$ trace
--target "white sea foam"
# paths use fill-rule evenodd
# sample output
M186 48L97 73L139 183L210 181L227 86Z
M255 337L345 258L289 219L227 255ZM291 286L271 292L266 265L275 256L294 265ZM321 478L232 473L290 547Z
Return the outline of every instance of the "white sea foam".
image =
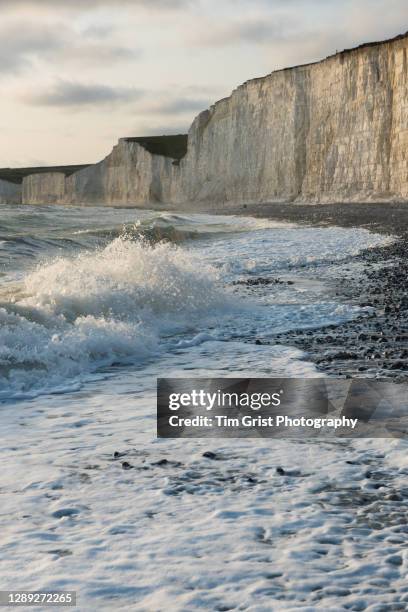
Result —
M407 444L403 441L365 440L331 443L258 440L156 440L155 389L156 377L315 376L319 374L304 352L274 344L275 331L338 323L363 312L328 295L325 282L346 274L343 266L329 264L385 240L362 230L268 227L243 227L240 220L168 214L162 223L188 229L194 225L201 237L178 248L117 239L105 248L82 255L49 260L27 274L27 257L0 300L0 363L3 398L52 389L66 392L2 404L1 491L2 552L0 562L3 588L41 590L77 590L80 610L338 610L402 609L408 598L405 502L394 501L406 490ZM84 208L36 207L25 224L34 223L43 235L86 230L107 246L110 228L134 222L137 214L149 228L157 213ZM288 273L296 284L232 285L255 274L272 279ZM82 378L102 364L137 362L137 366L97 374L76 393ZM21 207L12 207L16 231L21 232ZM362 267L348 259L349 275L362 273ZM125 459L133 468L125 471L121 464ZM46 248L47 241L37 241L38 249ZM94 241L80 243L93 250ZM255 345L256 336L268 343ZM206 451L217 453L214 462Z
M395 238L371 233L367 230L356 228L347 229L335 227L324 228L304 227L292 227L284 225L276 228L252 228L252 232L242 233L232 236L226 236L221 240L216 241L208 255L208 260L218 265L222 265L226 273L246 275L251 275L284 273L290 270L298 271L316 266L326 265L331 263L336 264L359 254L362 250L390 244ZM201 245L194 247L200 250Z
M7 308L0 309L0 365L2 372L0 396L15 396L30 390L35 393L44 388L51 388L69 379L86 374L100 366L129 361L140 361L159 352L160 337L187 330L195 321L228 307L230 298L218 283L218 276L214 269L186 251L166 243L150 246L146 242L117 238L104 249L90 253L82 253L73 258L61 258L39 267L25 278L23 290L27 296Z
M76 589L80 610L177 610L323 610L360 610L403 609L407 599L406 575L408 564L405 502L391 502L406 490L407 444L404 440L338 440L331 443L265 439L237 440L158 440L155 436L155 368L149 365L143 373L122 373L113 381L90 384L82 395L67 394L2 408L4 443L0 450L2 466L2 546L0 569L4 588L40 590ZM205 377L222 374L217 368L230 367L239 346L230 346L229 356L221 344L213 349L202 371L193 373ZM259 346L265 360L277 359L283 373L290 362L289 350ZM185 376L185 366L180 356L169 370L171 376ZM245 360L253 358L249 345L237 371L243 376ZM133 469L123 470L121 461L127 461ZM205 345L193 349L201 354ZM219 459L211 460L209 450Z
M111 242L105 249L91 253L81 254L72 259L58 259L49 265L41 266L25 279L25 289L32 295L21 303L70 319L80 315L119 317L123 320L145 311L156 314L202 313L222 301L216 289L217 272L188 252L167 243L151 246L142 240L134 241L118 238Z
M269 276L296 268L334 260L384 242L384 237L373 235L364 230L300 228L263 219L201 215L181 215L143 211L133 223L126 223L122 235L108 242L110 233L103 213L104 226L95 229L105 247L88 244L86 249L55 258L49 256L29 272L17 271L14 284L2 296L0 307L0 398L17 397L76 387L92 372L114 364L141 363L170 351L190 348L213 340L226 341L238 338L252 343L254 332L268 339L280 331L315 327L345 321L361 313L357 307L325 300L298 284L249 295L243 288L231 289L236 278L261 274ZM179 247L164 242L153 243L139 237L141 233L150 232L154 242L162 235L154 231L159 226L166 229L168 238L173 230L184 233L185 237L198 235L202 238ZM88 227L77 228L78 213L72 217L73 233L94 231ZM47 241L35 240L36 245L46 245ZM295 375L294 364L287 373ZM254 350L255 357L259 360L259 351Z

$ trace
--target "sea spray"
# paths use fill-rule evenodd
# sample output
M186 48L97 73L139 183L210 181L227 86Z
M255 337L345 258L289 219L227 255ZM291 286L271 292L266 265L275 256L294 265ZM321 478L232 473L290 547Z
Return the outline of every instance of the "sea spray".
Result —
M78 387L90 376L113 375L112 365L133 364L141 371L151 368L159 375L163 374L165 360L180 355L187 368L214 370L222 363L224 372L235 371L244 360L249 369L268 376L285 366L288 373L298 374L299 363L295 358L278 367L275 358L270 361L265 353L274 352L275 335L280 332L340 323L363 313L357 306L337 303L326 295L323 279L338 275L336 256L349 257L356 252L385 242L387 238L356 229L294 227L262 219L99 208L50 207L2 208L5 241L0 251L0 395L3 399L58 390L63 391ZM182 239L183 248L170 245L175 230ZM320 284L307 282L309 274L316 277L316 262ZM255 338L271 346L261 349ZM357 262L351 274L359 273ZM245 284L248 279L262 282ZM167 242L159 241L165 235Z
M0 398L53 388L75 377L83 377L101 366L142 361L159 353L162 336L194 328L195 323L231 307L231 296L220 286L217 270L205 264L196 255L168 243L153 245L142 239L133 240L123 236L114 240L104 248L91 252L83 252L72 258L59 258L39 266L23 280L24 297L15 303L0 309Z

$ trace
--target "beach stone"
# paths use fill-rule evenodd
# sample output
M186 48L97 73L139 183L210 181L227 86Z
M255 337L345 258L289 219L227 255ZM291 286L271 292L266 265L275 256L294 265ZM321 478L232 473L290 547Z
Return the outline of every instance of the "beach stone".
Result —
M212 460L216 460L219 459L218 455L215 453L211 451L205 451L202 456L205 458Z
M403 564L403 560L401 556L399 555L393 555L391 556L386 558L386 562L389 564L397 566L401 566Z
M67 517L73 517L79 514L81 512L77 509L73 508L62 508L52 513L52 516L59 519Z

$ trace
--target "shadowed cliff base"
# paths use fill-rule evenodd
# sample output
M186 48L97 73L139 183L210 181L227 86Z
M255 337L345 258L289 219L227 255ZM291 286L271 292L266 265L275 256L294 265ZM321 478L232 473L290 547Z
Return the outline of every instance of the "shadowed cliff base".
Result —
M0 168L0 179L16 184L22 184L24 178L30 175L39 174L59 172L65 174L65 176L69 176L92 165L90 164L82 164L78 165L56 166L13 168Z
M176 135L166 135L142 137L126 137L122 139L127 142L137 142L150 153L154 155L158 155L171 158L178 161L184 157L187 154L188 134L178 134Z

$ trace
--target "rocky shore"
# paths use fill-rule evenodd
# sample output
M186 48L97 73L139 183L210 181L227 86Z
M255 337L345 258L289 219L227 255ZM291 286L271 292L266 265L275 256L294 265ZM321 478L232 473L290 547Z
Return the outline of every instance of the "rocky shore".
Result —
M268 218L280 221L294 222L300 224L319 226L362 227L378 233L383 233L400 236L408 235L408 204L401 202L392 202L388 201L379 203L348 203L326 204L302 204L268 203L256 205L236 207L228 211L231 214L249 215L260 218Z
M289 206L272 204L258 207L250 212L256 216L265 216L278 220L317 225L357 226L397 236L395 243L385 247L370 249L360 254L358 258L366 268L365 278L339 278L336 293L339 298L354 304L374 309L369 315L338 326L330 326L316 330L296 331L275 336L272 341L298 347L305 351L321 370L329 374L351 377L373 377L391 379L398 381L406 380L408 375L408 207L403 204L386 204L330 205L301 205ZM258 343L265 343L261 337Z

